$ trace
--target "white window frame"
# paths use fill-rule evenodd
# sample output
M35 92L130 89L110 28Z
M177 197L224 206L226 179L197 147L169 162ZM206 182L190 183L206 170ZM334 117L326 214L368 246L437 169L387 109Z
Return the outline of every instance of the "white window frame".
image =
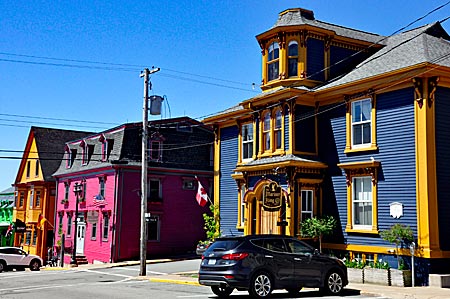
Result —
M101 235L102 233L102 241L108 241L109 235L109 231L110 217L108 213L104 213L103 215L102 230ZM106 236L105 234L106 232Z
M367 230L372 230L372 226L374 222L373 215L373 193L372 176L357 176L352 178L352 225L354 229ZM363 223L363 224L355 224L355 218L357 211L355 205L356 203L360 204L369 203L371 208L370 213L370 224ZM362 191L357 194L356 188L359 183ZM370 192L364 191L364 186L370 186Z
M314 214L314 190L310 189L302 189L301 192L301 222L308 218L303 216L307 214L309 218L313 218ZM305 203L306 206L304 206L304 201Z
M361 148L370 147L372 143L372 137L373 139L372 132L372 98L366 98L364 99L351 102L351 144L352 148ZM370 141L364 143L364 131L362 128L361 133L362 134L361 138L362 144L355 144L355 127L359 127L363 128L363 126L369 124ZM368 119L362 119L364 114L364 107L368 102L369 110L365 112L367 112ZM360 108L360 112L357 116L356 109L358 105ZM356 116L360 120L354 121L354 120Z
M241 156L242 154L242 160L243 162L252 160L253 158L253 148L254 140L253 123L244 123L246 124L242 124L241 131L242 142L241 146L242 150ZM248 150L244 150L246 145Z
M245 209L246 205L244 200L247 189L245 184L244 183L241 187L240 192L241 192L240 199L240 213L239 217L240 227L244 227L245 223Z
M274 113L274 150L281 150L283 145L283 129L282 131L283 123L283 116L282 109L276 109ZM279 144L278 143L277 137L278 133L280 137Z
M72 216L73 215L69 214L67 216L67 236L71 236L72 232L72 222L73 224Z

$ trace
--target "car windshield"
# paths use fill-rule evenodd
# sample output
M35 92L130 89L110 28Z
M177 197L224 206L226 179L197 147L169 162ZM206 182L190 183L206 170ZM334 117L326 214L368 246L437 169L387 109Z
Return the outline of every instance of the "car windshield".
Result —
M227 251L236 248L240 242L239 240L218 240L209 246L208 251Z

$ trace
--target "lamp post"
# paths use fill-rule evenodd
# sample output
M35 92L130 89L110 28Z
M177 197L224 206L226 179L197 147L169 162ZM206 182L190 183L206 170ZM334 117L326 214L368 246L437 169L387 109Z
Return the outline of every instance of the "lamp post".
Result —
M73 249L72 254L72 258L70 264L73 265L77 265L76 257L77 237L78 216L78 205L79 197L82 193L83 189L83 185L78 183L75 183L73 190L74 193L76 198L75 207L75 213L74 230Z

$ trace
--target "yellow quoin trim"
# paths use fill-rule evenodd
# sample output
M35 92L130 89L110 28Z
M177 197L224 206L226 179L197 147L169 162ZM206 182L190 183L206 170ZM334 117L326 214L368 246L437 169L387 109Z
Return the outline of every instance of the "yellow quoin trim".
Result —
M437 194L436 169L435 134L435 125L434 120L435 113L434 102L430 107L428 104L428 99L430 92L428 85L428 78L415 78L422 81L423 90L422 94L415 93L414 109L415 129L416 165L416 190L417 212L418 240L418 245L423 251L425 255L432 257L441 255L440 252L438 215ZM423 104L421 108L419 106L419 99L423 99Z
M215 137L216 139L214 143L214 197L213 201L215 206L219 208L220 200L220 145L221 147L220 138L220 130L219 128L216 132L216 136Z

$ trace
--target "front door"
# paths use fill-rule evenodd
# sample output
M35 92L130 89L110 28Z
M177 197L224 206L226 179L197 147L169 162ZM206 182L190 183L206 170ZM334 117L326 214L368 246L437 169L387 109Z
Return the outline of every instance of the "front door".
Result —
M77 227L77 240L76 253L79 254L84 254L84 243L85 235L86 223L84 222L78 222Z

